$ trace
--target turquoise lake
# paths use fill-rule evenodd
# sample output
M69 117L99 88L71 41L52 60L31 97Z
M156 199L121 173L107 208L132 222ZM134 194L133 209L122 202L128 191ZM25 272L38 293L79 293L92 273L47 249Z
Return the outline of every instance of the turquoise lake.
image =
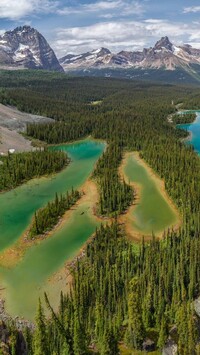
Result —
M188 144L192 144L196 152L200 155L200 112L198 111L190 111L192 112L196 112L197 116L196 120L192 123L188 124L183 124L177 125L177 127L185 130L191 133L191 137L185 141L187 145Z
M46 288L46 284L48 280L52 275L63 267L65 262L74 257L86 241L94 232L99 223L94 218L90 207L88 203L83 203L76 208L72 209L71 217L63 224L62 228L56 229L52 236L27 250L22 260L14 267L10 268L0 267L0 284L3 291L2 297L6 299L6 310L13 316L19 315L29 319L34 319L37 307L39 297L43 297L43 293ZM44 205L55 197L55 193L63 193L72 188L80 188L88 178L94 169L95 164L105 148L105 144L91 140L86 140L72 144L57 146L51 149L65 150L71 159L71 164L61 172L54 176L46 178L35 179L14 190L4 193L0 195L0 251L4 250L16 242L28 227L35 211ZM59 301L60 289L53 285L49 296L52 303L55 307L55 300Z
M70 165L61 172L54 176L32 180L15 189L5 193L0 194L0 251L1 251L8 247L18 239L25 231L30 223L35 211L47 204L48 201L54 199L56 193L65 193L73 187L78 188L84 183L92 172L95 164L105 148L105 144L91 140L84 140L73 144L56 146L54 149L65 151L71 159Z

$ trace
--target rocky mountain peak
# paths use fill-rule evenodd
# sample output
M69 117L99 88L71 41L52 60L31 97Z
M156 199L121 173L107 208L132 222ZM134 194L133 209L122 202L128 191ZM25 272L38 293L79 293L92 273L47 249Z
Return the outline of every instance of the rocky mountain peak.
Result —
M4 35L0 36L0 66L8 66L12 68L19 67L19 68L42 69L52 70L59 71L63 71L56 57L54 52L47 42L45 38L35 29L29 26L19 26L13 30L5 32Z
M96 50L92 51L92 53L96 53L98 55L96 56L101 56L111 54L110 50L106 48L102 47Z
M154 50L161 50L166 49L164 50L171 51L172 53L173 49L173 44L172 44L167 36L164 36L166 37L162 37L159 41L157 41L154 47Z
M25 26L19 26L17 27L12 31L9 32L36 32L37 30L32 27L28 25L23 25Z
M112 54L109 49L102 47L97 49L82 54L78 54L74 55L73 54L69 54L63 57L59 60L60 64L65 68L65 66L70 66L71 68L79 66L83 66L87 67L92 65L97 66L101 65L101 63L105 61L107 62L108 58L106 57L110 57Z

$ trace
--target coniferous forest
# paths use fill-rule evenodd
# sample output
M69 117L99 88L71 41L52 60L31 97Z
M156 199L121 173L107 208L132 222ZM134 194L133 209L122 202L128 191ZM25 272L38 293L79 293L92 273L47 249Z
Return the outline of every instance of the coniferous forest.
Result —
M61 293L59 310L55 313L46 295L38 304L35 330L25 329L19 332L13 324L6 325L10 340L7 344L8 354L60 355L77 354L137 354L136 350L147 349L147 342L151 344L151 350L157 350L159 355L168 341L178 345L178 355L200 354L199 317L194 308L194 301L200 294L200 161L192 146L184 144L183 139L187 134L168 122L167 118L176 112L176 105L181 104L181 109L195 109L200 107L200 93L198 87L168 85L103 78L72 78L60 74L29 72L16 72L12 76L6 71L0 73L1 83L0 102L15 105L21 110L54 118L56 122L41 125L30 124L26 127L28 136L53 144L71 141L91 135L95 138L106 140L108 147L96 165L93 176L99 187L99 214L116 216L112 225L100 227L87 247L84 255L76 260L71 267L73 281L70 293ZM152 241L135 244L126 238L123 226L118 223L118 216L128 208L134 199L134 191L119 176L118 171L124 152L133 150L139 151L141 156L165 182L166 190L177 206L182 216L182 224L179 230L166 232L162 239L158 240L152 235ZM44 308L48 308L51 317L46 318L44 314ZM92 101L99 101L99 105L92 105ZM23 344L24 351L20 352Z
M191 113L187 112L189 113L183 113L185 114L180 113L173 116L173 122L176 124L182 124L191 123L195 120L196 116L196 114L195 113Z

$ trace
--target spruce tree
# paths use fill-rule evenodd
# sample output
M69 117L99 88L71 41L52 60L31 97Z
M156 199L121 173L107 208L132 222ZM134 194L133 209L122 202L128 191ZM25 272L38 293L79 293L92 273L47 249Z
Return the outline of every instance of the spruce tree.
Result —
M128 306L128 327L129 339L130 345L136 349L140 349L142 345L144 338L145 333L144 332L144 328L142 318L142 316L141 299L139 291L139 283L137 278L136 277L131 280L131 281L129 285Z
M41 301L39 298L38 312L37 310L36 321L36 328L34 336L34 355L49 355L48 342L46 327L46 322L43 310L41 303Z

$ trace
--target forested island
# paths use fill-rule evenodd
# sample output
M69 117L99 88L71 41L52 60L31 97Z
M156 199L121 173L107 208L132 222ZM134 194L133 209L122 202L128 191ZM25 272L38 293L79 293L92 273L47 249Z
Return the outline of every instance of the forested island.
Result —
M158 355L166 345L173 344L178 347L178 354L199 354L199 317L194 308L194 300L200 296L200 237L200 160L192 147L181 142L186 133L176 128L167 121L168 116L176 113L176 104L183 103L183 109L193 109L200 105L200 97L198 88L102 78L72 78L59 74L16 71L10 78L9 72L1 71L0 76L1 82L0 101L5 104L13 104L23 111L41 114L55 119L55 123L31 124L27 126L27 135L50 144L65 143L89 136L107 141L108 147L96 165L93 176L99 187L99 214L116 219L111 225L98 228L93 239L85 248L85 253L72 264L71 269L73 280L70 293L61 293L59 310L54 312L47 295L39 304L34 331L27 328L19 332L14 325L5 325L8 330L7 353L43 355L56 354L131 354L138 350L157 351ZM148 242L141 238L141 243L135 244L126 238L123 226L118 221L118 216L126 211L134 200L134 190L120 178L118 171L125 151L138 151L140 155L164 181L166 190L180 211L183 221L179 230L167 230L160 241L152 234L152 240ZM46 305L50 312L50 318L45 317L43 309ZM101 101L101 105L89 105L93 101ZM20 353L18 349L23 344L25 351Z
M27 181L36 177L40 177L46 175L52 174L58 172L62 169L69 164L69 160L66 154L56 151L43 150L39 150L32 152L11 154L10 152L7 156L0 156L0 192L10 189L14 188Z
M75 190L74 192L73 188L70 194L68 193L64 195L59 196L56 194L54 201L50 202L44 207L35 212L34 218L28 233L30 238L38 237L39 236L52 229L57 224L59 220L64 214L67 210L68 210L77 202L81 195L79 191Z

